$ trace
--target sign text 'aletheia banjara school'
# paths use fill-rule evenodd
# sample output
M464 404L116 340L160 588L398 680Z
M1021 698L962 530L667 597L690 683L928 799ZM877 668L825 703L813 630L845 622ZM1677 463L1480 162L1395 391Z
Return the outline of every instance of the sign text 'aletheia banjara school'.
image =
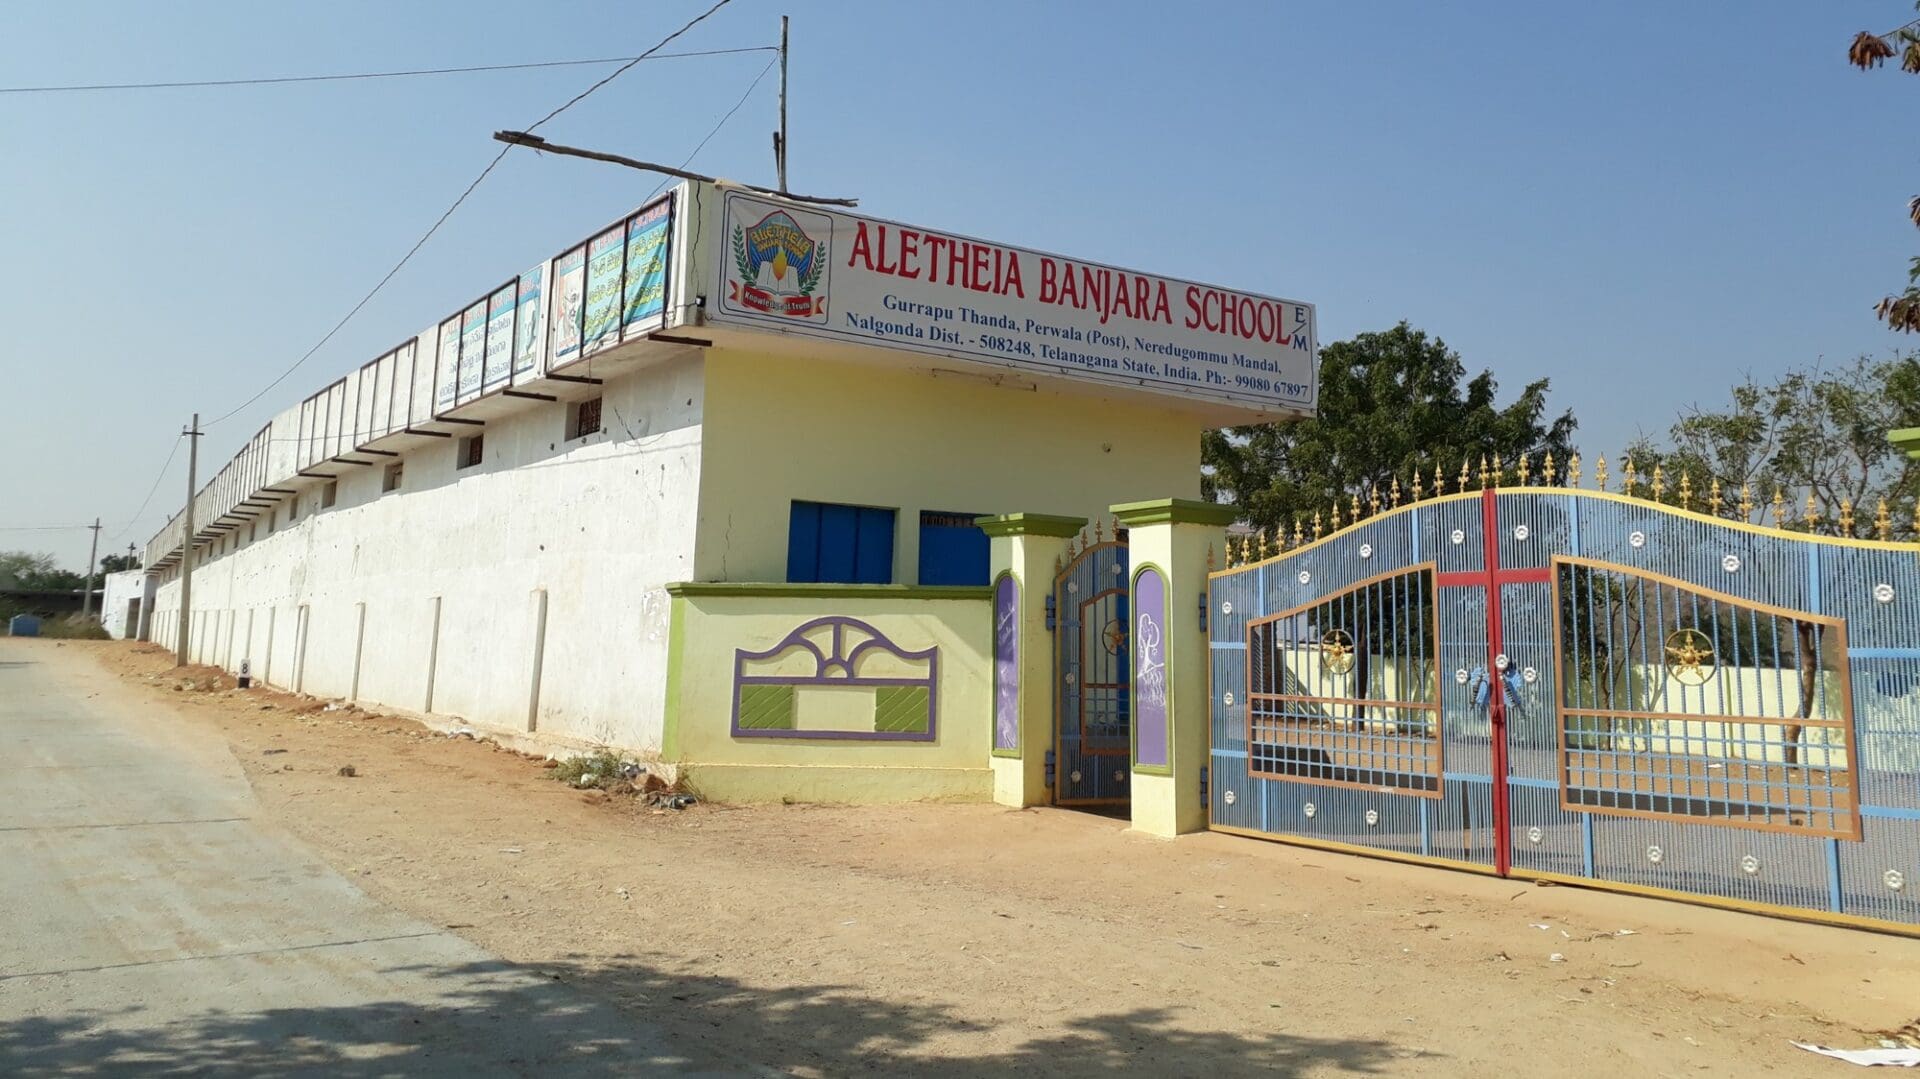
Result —
M714 322L751 324L824 339L928 352L1029 371L1215 400L1272 412L1310 413L1315 409L1317 359L1315 309L1310 303L1259 296L1027 250L902 224L824 211L728 192L725 201L718 303L709 305Z

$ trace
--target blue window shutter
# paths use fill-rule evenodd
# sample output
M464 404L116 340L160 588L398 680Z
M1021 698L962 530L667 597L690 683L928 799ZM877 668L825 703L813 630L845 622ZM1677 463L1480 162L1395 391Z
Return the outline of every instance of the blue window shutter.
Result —
M843 583L855 581L855 558L858 529L858 508L849 506L822 503L819 507L820 517L818 571L814 580L822 582Z
M957 524L956 521L969 521L977 515L969 514L923 512L921 516L918 583L922 585L986 585L990 583L990 541L984 531L970 524Z
M797 583L810 583L819 581L820 520L820 505L811 502L794 501L791 505L787 581Z
M852 575L843 579L865 584L890 584L892 580L895 511L888 509L862 508L857 511L858 519L858 531L857 542L854 546L855 562Z

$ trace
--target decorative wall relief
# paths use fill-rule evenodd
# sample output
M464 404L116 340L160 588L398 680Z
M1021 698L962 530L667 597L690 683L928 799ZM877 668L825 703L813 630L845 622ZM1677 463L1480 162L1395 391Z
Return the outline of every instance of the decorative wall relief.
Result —
M735 650L732 731L733 737L881 741L933 741L936 734L938 647L917 651L902 649L872 625L846 616L829 616L805 622L767 651Z
M1132 613L1134 623L1132 648L1135 731L1134 762L1136 767L1162 769L1169 767L1169 689L1165 632L1167 608L1165 579L1156 567L1141 567L1135 576Z
M1020 664L1019 587L1011 573L1004 573L996 582L994 596L994 696L993 700L994 734L993 749L1001 751L1016 751L1019 747L1019 698Z

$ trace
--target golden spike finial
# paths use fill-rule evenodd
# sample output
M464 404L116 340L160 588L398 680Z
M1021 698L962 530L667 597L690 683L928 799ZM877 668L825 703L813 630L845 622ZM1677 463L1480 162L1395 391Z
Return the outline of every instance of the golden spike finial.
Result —
M1622 484L1622 492L1630 497L1634 495L1634 486L1636 474L1636 470L1630 455L1624 457Z
M1395 476L1392 481L1389 491L1389 498L1390 508L1396 508L1400 505L1402 497L1401 488L1397 476ZM1417 483L1417 470L1415 475Z
M1711 480L1709 491L1709 499L1708 512L1715 517L1720 516L1722 499L1722 487L1716 475Z
M1469 461L1464 455L1460 472L1457 478L1456 491L1463 493L1467 491L1471 482L1469 465Z
M1547 486L1554 486L1556 474L1555 462L1552 452L1548 451L1545 456L1543 471L1543 483Z
M1358 523L1362 517L1362 504L1356 492L1352 498L1350 517L1351 523Z
M1843 498L1841 503L1839 519L1840 535L1851 537L1854 530L1854 510L1850 498Z
M1224 540L1224 558L1225 568L1230 569L1236 567L1236 537L1229 533Z
M1056 577L1064 568L1064 560L1063 556L1057 554L1055 560L1055 569Z
M1522 453L1519 458L1517 469L1518 485L1524 487L1528 485L1530 474L1530 465L1527 454Z
M1775 527L1784 527L1787 522L1787 506L1783 490L1777 485L1771 504Z
M1420 470L1416 467L1413 471L1411 481L1410 500L1413 504L1422 501L1423 491Z
M1093 525L1093 540L1096 545L1103 542L1103 524L1096 518Z
M1321 511L1316 510L1313 516L1312 523L1312 538L1317 541L1321 538L1323 530L1322 516Z
M1596 489L1602 491L1606 490L1608 479L1608 471L1606 459L1602 453L1596 460Z
M1383 502L1382 496L1379 486L1376 484L1371 487L1369 495L1369 515L1372 516L1380 513ZM1397 478L1394 482L1395 491L1397 492Z
M1257 532L1259 542L1256 552L1256 560L1263 560L1270 556L1270 549L1268 533L1264 530Z
M1740 519L1744 522L1750 522L1753 506L1750 483L1743 481L1738 508Z
M1493 456L1492 463L1492 481L1490 485L1496 487L1501 485L1504 475L1504 469L1500 455L1496 452ZM1490 486L1484 483L1483 486Z
M1804 522L1810 531L1815 527L1819 520L1818 506L1813 492L1810 488L1805 499Z
M1582 464L1581 457L1578 452L1574 452L1568 461L1567 485L1574 488L1579 488L1582 478Z
M1305 534L1301 518L1297 515L1294 522L1293 546L1297 548L1305 544Z
M1680 504L1683 509L1691 510L1691 501L1693 493L1689 471L1683 470L1679 491Z
M1484 455L1480 458L1479 467L1479 484L1482 489L1486 488L1490 485L1487 459Z
M1889 541L1891 537L1891 524L1888 503L1883 496L1878 502L1875 517L1875 533L1877 538L1882 541Z
M1665 489L1663 466L1657 462L1652 475L1651 486L1652 500L1658 502L1661 498Z
M1330 531L1337 532L1343 527L1342 514L1342 508L1336 497L1333 503L1330 515Z

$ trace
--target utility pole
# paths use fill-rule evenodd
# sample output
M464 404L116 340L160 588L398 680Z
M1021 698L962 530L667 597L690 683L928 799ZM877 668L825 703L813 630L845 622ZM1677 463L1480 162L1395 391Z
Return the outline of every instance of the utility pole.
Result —
M187 666L189 659L191 620L191 581L195 527L194 512L194 500L197 484L197 440L201 435L198 416L195 412L190 429L183 430L183 436L189 438L189 462L187 474L187 493L183 521L180 609L177 637L177 665Z
M101 523L97 516L95 521L90 527L92 534L85 590L83 594L83 619L90 615L92 610L92 597L94 576L97 565L97 550Z
M781 194L788 194L787 147L788 134L787 113L788 66L788 40L789 16L782 15L781 22L779 108L779 130L776 136L776 156L778 187Z

